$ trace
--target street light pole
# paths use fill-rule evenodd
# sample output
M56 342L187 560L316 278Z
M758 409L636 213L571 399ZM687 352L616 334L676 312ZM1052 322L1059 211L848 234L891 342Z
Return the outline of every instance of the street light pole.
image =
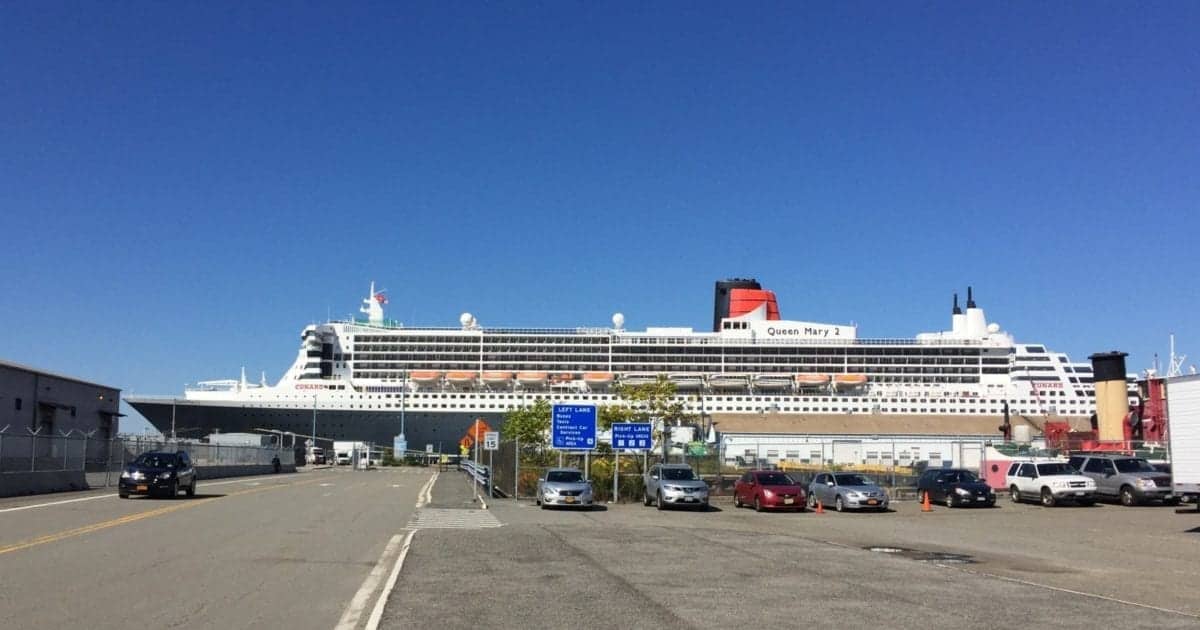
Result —
M307 454L316 452L314 450L316 446L316 440L317 404L318 398L317 394L314 394L314 402L312 412L311 446ZM314 458L314 465L315 463L315 456Z
M406 394L408 387L407 369L402 369L402 379L401 400L400 417L401 421L400 436L406 439L405 432L405 418ZM399 455L403 458L403 453Z
M174 440L176 439L176 404L177 400L174 398L172 398L172 405L171 428L171 439Z

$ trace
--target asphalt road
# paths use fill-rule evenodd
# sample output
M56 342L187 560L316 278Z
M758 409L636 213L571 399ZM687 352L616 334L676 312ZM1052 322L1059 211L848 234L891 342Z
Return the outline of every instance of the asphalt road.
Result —
M496 500L480 510L464 475L417 470L327 471L204 482L196 499L120 500L107 491L0 500L0 629L83 625L90 628L168 627L211 628L392 628L608 628L851 627L992 629L998 627L1085 628L1200 628L1200 513L1164 507L1045 508L1005 503L994 509L921 511L916 503L895 503L896 511L883 514L761 514L720 501L711 512L662 511L630 503L589 511L536 509L531 503Z
M0 501L0 628L64 627L115 628L334 628L346 619L348 608L376 566L390 565L397 545L390 545L411 518L422 487L432 476L427 470L357 472L328 470L303 473L200 482L196 498L120 500L108 491L38 496ZM365 608L347 620L364 623L373 593L366 593Z

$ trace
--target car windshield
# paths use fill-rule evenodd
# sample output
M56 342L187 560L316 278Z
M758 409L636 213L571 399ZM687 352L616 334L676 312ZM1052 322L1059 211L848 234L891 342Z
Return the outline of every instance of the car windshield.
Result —
M788 475L781 473L768 473L758 475L758 480L761 485L795 485L795 483Z
M1056 475L1077 474L1077 472L1069 463L1045 463L1037 465L1037 470L1040 475Z
M694 476L692 470L689 468L662 468L662 478L668 480L693 480Z
M1139 459L1116 459L1114 463L1118 471L1123 473L1144 472L1156 472L1158 471L1145 460Z
M176 457L173 455L150 453L140 455L133 463L138 466L153 468L174 468L177 462Z
M871 482L863 476L856 474L837 474L835 476L837 485L848 486L860 486L871 485Z
M945 481L949 482L968 483L978 482L979 480L972 472L963 470L965 471L959 471L945 474Z
M578 471L552 471L547 474L546 480L549 482L576 483L583 481L582 473Z

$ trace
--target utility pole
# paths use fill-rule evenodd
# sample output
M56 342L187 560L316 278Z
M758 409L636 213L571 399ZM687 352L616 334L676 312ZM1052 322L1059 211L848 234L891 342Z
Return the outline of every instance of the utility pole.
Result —
M316 452L313 450L316 446L316 442L317 402L318 398L317 394L314 394L314 401L312 413L311 443L306 454L306 460L308 455ZM315 466L315 457L314 456L313 461Z

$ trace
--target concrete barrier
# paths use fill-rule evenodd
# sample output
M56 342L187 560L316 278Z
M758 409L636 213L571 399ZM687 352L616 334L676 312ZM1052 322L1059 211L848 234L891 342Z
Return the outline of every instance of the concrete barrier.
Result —
M89 489L83 471L54 471L52 472L9 472L0 474L0 497L6 497Z

